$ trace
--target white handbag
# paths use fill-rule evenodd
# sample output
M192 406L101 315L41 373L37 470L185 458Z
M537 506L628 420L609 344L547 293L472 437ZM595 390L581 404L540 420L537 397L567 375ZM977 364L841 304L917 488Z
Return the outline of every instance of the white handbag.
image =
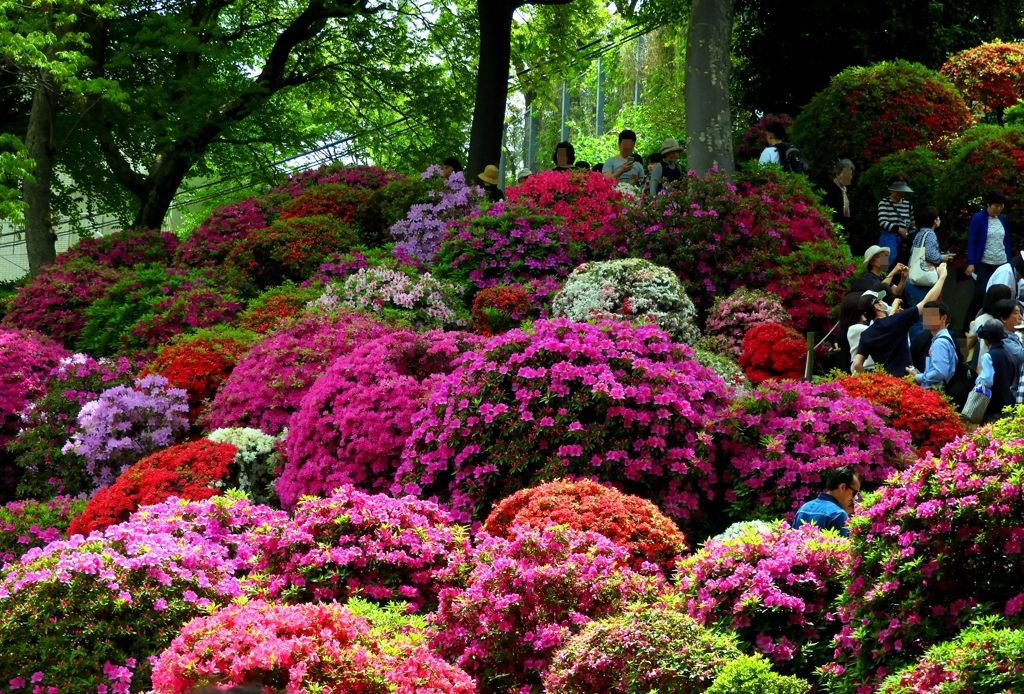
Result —
M937 271L934 266L927 262L925 258L925 248L924 243L927 233L935 233L926 229L918 233L913 246L910 262L909 281L916 286L921 287L930 287L934 286L938 279Z

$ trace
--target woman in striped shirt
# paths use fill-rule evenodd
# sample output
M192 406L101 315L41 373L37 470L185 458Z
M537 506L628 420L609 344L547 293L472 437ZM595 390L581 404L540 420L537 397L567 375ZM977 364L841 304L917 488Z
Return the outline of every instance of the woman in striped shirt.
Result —
M905 174L896 174L890 181L889 187L890 195L878 202L878 221L880 229L879 245L890 249L890 264L909 263L909 244L904 242L917 230L913 222L914 216L913 208L910 202L904 199L905 195L914 191L907 185ZM905 251L900 254L901 245Z

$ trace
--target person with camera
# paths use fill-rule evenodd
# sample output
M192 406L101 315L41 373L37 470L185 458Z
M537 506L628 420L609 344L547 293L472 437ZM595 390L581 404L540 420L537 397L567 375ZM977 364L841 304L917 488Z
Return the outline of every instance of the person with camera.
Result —
M619 155L608 159L603 165L602 172L606 177L611 178L621 183L636 183L644 178L644 169L640 157L633 155L636 143L636 132L627 129L620 132L618 139L619 145Z

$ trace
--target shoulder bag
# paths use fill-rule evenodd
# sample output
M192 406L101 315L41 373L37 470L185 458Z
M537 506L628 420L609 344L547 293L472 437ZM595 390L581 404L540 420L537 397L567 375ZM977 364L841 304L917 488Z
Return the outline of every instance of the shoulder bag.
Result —
M934 286L938 279L937 271L934 266L925 260L925 242L928 233L934 233L934 231L922 231L918 233L913 245L909 266L909 281L916 286L929 288Z

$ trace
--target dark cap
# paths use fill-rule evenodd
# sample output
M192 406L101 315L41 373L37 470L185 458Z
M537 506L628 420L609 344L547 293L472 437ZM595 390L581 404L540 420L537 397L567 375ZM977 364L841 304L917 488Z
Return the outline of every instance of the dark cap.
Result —
M994 342L1000 342L1007 336L1002 322L996 319L990 319L977 329L977 334L980 339L988 340Z

